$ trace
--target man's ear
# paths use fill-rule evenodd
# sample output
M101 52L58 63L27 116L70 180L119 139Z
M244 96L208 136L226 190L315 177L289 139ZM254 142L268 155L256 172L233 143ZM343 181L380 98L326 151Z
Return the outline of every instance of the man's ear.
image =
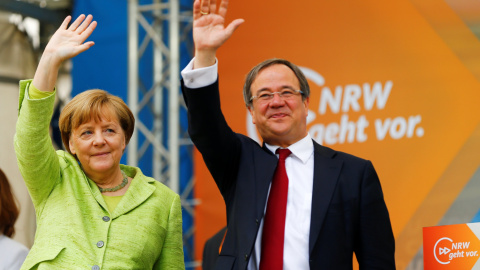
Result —
M253 110L252 106L254 105L249 105L251 106L247 106L247 108L250 114L252 119L252 123L255 124L256 124L255 121L255 119Z
M304 101L303 99L303 101L305 108L306 115L304 116L308 116L308 109L309 101L309 97L306 97Z

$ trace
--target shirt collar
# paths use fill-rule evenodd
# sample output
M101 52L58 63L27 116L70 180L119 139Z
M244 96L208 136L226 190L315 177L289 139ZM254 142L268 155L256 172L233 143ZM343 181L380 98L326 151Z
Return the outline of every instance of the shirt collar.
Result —
M304 163L306 163L309 158L313 153L314 148L313 146L313 142L310 135L307 132L307 135L302 139L289 146L288 148L292 153L295 156L299 159ZM265 142L265 146L273 153L275 153L277 149L281 147L274 145L270 145L266 143Z

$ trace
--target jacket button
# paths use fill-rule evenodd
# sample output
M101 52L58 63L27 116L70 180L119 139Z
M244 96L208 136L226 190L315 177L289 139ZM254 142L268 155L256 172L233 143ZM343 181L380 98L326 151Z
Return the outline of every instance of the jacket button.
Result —
M257 218L255 221L258 226L259 224L259 220Z
M96 244L98 248L102 248L104 246L104 242L102 241L98 241L100 242L96 242L98 243Z
M107 216L105 216L101 219L105 222L111 221L109 220L111 219Z
M245 254L245 261L248 261L248 254Z
M92 268L92 270L100 270L100 267L97 265L93 265Z

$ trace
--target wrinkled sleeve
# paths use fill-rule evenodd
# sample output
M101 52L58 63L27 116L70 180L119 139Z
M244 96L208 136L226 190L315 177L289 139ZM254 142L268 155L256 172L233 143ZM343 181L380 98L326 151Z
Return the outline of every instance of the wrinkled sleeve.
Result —
M49 134L49 126L53 111L55 98L55 94L39 99L30 99L28 95L28 88L31 83L31 80L20 81L20 87L18 117L14 139L14 144L18 165L27 187L35 207L36 211L37 217L41 214L46 197L47 198L56 182L60 179L60 171L59 162Z
M181 203L179 195L175 195L170 211L168 223L167 230L161 254L154 266L154 269L185 269L184 260L183 246L182 231L182 220Z

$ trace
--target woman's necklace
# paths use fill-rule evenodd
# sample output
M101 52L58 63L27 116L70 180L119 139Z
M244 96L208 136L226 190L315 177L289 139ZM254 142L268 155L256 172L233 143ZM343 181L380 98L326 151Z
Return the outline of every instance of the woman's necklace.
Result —
M121 170L121 172L124 178L123 179L122 183L117 186L110 188L102 188L97 185L101 193L108 192L114 192L119 190L126 186L128 182L128 178L126 174L125 174L123 170Z

